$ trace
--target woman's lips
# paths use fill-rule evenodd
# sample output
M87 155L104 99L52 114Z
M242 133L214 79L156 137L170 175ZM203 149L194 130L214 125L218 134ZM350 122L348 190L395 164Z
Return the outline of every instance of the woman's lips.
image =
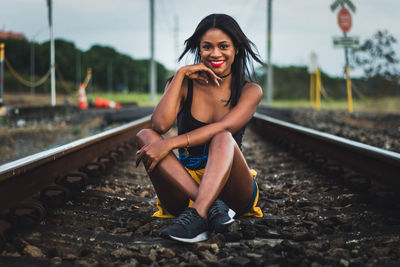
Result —
M222 60L220 61L210 61L210 64L214 67L219 67L223 65L224 63L224 61Z

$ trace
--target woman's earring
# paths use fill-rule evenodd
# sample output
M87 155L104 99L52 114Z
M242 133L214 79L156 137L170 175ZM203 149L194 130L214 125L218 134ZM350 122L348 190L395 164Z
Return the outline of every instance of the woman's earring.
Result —
M237 55L239 51L237 50L236 49L235 55Z

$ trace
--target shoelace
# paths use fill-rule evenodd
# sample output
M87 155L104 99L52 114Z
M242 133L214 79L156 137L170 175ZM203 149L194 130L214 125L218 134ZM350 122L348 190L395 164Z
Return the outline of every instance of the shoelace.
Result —
M214 203L211 207L209 211L209 215L210 219L214 217L219 214L224 213L228 213L228 209L227 207L222 201L218 200L214 202Z
M179 217L175 219L174 223L182 225L187 225L191 223L193 218L194 218L195 214L189 209L183 211Z

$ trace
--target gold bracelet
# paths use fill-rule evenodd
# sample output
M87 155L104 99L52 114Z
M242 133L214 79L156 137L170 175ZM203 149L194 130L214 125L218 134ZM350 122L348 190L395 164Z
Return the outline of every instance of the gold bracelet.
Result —
M189 154L188 147L189 149L190 143L190 139L188 134L186 134L187 143L185 148L184 146L184 152L185 156L188 156Z
M187 149L190 145L190 141L189 134L186 134L187 143L186 147Z

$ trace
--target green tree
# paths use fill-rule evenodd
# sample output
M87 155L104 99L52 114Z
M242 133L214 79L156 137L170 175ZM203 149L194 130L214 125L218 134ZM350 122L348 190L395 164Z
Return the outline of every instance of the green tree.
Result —
M98 90L106 91L108 88L108 74L112 63L112 87L114 91L119 90L127 86L130 91L149 92L149 60L136 60L129 56L120 53L113 48L107 46L95 45L86 51L82 51L76 47L74 43L66 40L58 39L55 42L55 57L58 71L72 88L75 83L77 68L77 54L81 54L81 75L82 83L88 68L92 68L92 84ZM42 76L50 69L50 46L49 41L41 43L31 43L27 40L6 39L0 41L5 43L6 47L6 57L18 73L28 80L30 75L30 50L32 44L35 48L35 80ZM157 90L162 93L169 72L162 64L157 63ZM7 68L5 68L5 80L6 88L12 88L12 91L23 91L27 88L20 83L9 73ZM50 82L46 80L46 83L36 89L36 92L48 92L50 87ZM62 91L65 89L57 78L57 90Z
M371 78L377 76L381 76L386 79L390 80L397 76L399 71L398 67L399 60L393 48L393 44L397 43L397 39L386 30L381 31L379 30L370 38L366 39L362 45L357 49L351 50L352 68L362 68L366 78Z
M365 92L369 95L379 96L383 94L383 89L389 89L387 88L395 89L397 80L399 75L399 60L393 47L393 46L398 40L386 30L379 30L370 38L366 39L358 49L353 49L351 52L351 60L350 64L352 68L361 68L364 73L364 77L360 82Z

